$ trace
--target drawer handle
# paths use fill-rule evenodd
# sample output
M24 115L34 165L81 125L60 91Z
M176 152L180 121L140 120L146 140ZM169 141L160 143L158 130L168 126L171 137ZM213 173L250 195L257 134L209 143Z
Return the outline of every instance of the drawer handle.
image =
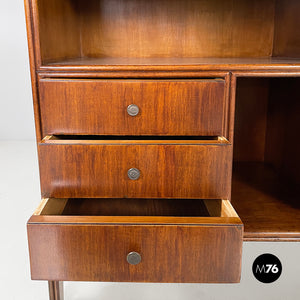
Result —
M140 171L136 168L130 168L127 173L129 178L129 179L133 180L137 180L140 176Z
M133 104L132 104L127 107L127 111L128 115L133 116L134 116L138 115L139 111L139 107L137 105Z
M127 256L127 262L132 265L136 265L140 263L141 261L141 255L139 253L135 252L130 252Z

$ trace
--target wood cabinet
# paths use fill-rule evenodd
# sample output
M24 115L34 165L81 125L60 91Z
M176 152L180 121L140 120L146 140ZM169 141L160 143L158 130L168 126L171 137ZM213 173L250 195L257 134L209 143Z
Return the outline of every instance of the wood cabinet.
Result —
M300 74L300 5L298 0L159 0L25 0L36 131L39 159L42 199L40 206L28 221L28 234L32 279L48 280L51 300L62 299L61 280L95 281L232 283L240 281L242 241L300 241L299 192L300 144L297 138L299 132Z

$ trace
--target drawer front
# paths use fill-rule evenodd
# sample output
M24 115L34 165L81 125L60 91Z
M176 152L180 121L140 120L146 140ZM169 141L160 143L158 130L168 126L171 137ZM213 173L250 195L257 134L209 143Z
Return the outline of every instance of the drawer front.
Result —
M66 134L141 135L224 135L223 128L225 109L225 80L220 80L107 80L83 80L77 79L69 80L41 79L39 83L40 99L40 105L43 135L52 134Z
M136 218L124 217L115 218L109 217L32 216L28 224L28 235L30 254L32 279L47 280L141 282L203 282L212 283L239 282L240 278L241 258L243 227L238 217L214 218L212 222L207 218L171 218L174 222L165 223L169 218L159 218L151 217L148 222L146 217L139 217L140 223L136 223ZM139 253L134 257L128 258L128 254L132 252ZM141 258L140 262L133 259ZM199 220L191 223L193 219ZM122 224L124 220L128 222Z
M127 144L121 140L119 144L100 144L95 141L82 141L86 144L69 144L69 140L64 142L67 144L39 144L40 173L42 193L43 197L82 197L125 198L195 198L218 199L228 199L230 191L232 146L228 144L207 145L197 144L155 144L138 142ZM140 176L135 178L130 176Z
M147 282L239 282L241 236L242 231L232 226L148 226L139 226L69 225L29 225L29 235L32 272L32 278L40 280L104 281ZM140 253L141 263L131 266L127 261L127 255L132 251Z

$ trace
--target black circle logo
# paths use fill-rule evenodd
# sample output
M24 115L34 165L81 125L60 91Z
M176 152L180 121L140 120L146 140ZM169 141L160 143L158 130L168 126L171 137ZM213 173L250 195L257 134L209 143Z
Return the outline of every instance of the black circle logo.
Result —
M252 270L255 277L258 281L265 283L271 283L277 280L280 276L282 272L282 265L280 261L275 255L267 253L268 254L263 254L257 257L254 262L252 266Z

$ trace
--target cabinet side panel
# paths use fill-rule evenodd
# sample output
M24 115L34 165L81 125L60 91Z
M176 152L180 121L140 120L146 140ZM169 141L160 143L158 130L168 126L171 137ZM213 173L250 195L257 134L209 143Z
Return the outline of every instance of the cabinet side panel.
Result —
M267 110L269 90L269 78L238 78L237 83L235 113L234 144L234 161L264 161L267 114Z
M78 9L77 1L67 0L36 0L37 12L38 27L40 40L41 54L42 62L70 58L80 57L81 53L80 42L80 12Z
M25 0L24 3L25 9L26 23L27 33L28 47L30 63L31 83L32 87L32 91L34 110L36 137L37 141L41 141L41 124L39 104L39 98L37 82L36 70L39 58L39 48L36 41L34 33L34 26L33 15L32 0Z
M300 1L296 0L278 0L276 4L275 24L274 35L274 45L273 56L290 57L300 57L300 20L299 16L300 8Z

